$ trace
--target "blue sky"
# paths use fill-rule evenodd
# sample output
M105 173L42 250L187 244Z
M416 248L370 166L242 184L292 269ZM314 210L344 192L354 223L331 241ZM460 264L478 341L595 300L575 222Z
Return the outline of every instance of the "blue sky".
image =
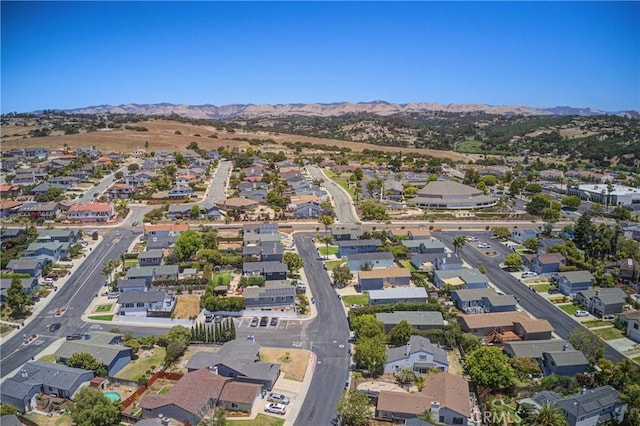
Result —
M640 2L534 2L459 3L421 2L394 3L292 2L190 2L1 2L1 112L83 107L88 105L162 102L192 104L352 102L379 100L394 102L484 103L494 105L559 106L592 107L609 111L640 109Z

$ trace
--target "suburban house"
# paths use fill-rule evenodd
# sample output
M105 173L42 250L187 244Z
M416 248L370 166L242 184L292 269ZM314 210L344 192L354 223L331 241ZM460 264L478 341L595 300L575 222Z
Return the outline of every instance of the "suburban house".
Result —
M425 378L425 383L421 391L414 393L387 391L380 391L376 408L376 417L386 419L394 419L398 420L405 419L406 426L419 415L429 411L438 424L466 426L471 415L471 403L469 393L469 386L463 377L445 372L441 372ZM429 425L432 423L423 422L420 426Z
M443 329L445 324L442 313L438 311L394 311L396 312L384 313L376 313L376 320L382 323L385 329L385 333L389 333L393 328L403 321L407 321L414 329L422 330L435 329Z
M6 269L11 271L14 273L21 273L28 274L32 277L36 278L40 278L42 274L42 271L45 265L46 261L36 258L23 257L18 259L13 259L8 262Z
M71 243L73 244L77 242L79 238L78 231L69 229L45 229L39 231L38 236L36 241L40 242L57 241L63 243Z
M482 288L480 289L464 289L451 292L451 298L454 302L457 308L466 313L479 313L516 311L517 300L511 295L505 295L496 293L492 288Z
M197 206L199 210L196 218L203 219L208 219L215 220L220 218L221 214L219 208L212 203L207 203L205 202L200 204L191 203L177 204L173 204L169 205L168 213L168 218L172 220L186 218L191 218L193 215L193 207Z
M45 362L34 361L25 363L18 373L0 384L0 399L3 404L10 404L14 406L22 413L34 409L36 405L35 400L39 393L66 399L72 399L76 392L83 386L87 385L94 377L93 371L70 367L60 364Z
M207 369L201 369L186 374L165 394L148 394L143 396L138 404L142 411L142 417L147 418L169 417L188 424L197 425L208 411L218 406L230 407L233 411L242 411L250 413L254 404L260 398L261 386L248 383L237 383L225 393L224 389L234 380L219 375Z
M332 235L335 241L341 241L358 240L364 235L364 231L360 229L350 229L334 227L331 232Z
M573 376L578 373L583 374L588 366L589 363L584 354L580 351L568 349L568 345L564 344L563 350L557 351L543 351L542 356L541 365L544 376L556 374L563 376Z
M427 303L428 295L424 287L401 287L397 288L388 288L380 290L369 290L369 304L372 305L399 303Z
M25 202L19 201L13 201L9 200L9 201L0 200L0 218L10 217L16 215L17 211Z
M272 389L280 374L280 364L274 363L261 362L259 354L261 347L252 340L243 340L237 339L226 343L222 346L218 352L198 352L187 362L187 369L189 372L202 369L217 370L217 374L227 377L231 377L238 381L249 383L257 384L268 390Z
M13 198L19 195L20 193L20 187L19 187L15 185L0 185L0 198L4 199Z
M590 312L596 316L600 317L618 314L623 312L627 297L626 293L622 289L613 287L615 288L604 288L580 291L576 293L575 300L584 306Z
M176 186L168 191L168 198L171 199L188 199L192 197L193 195L193 191L191 187L187 186Z
M516 228L511 231L510 236L511 241L516 243L521 244L530 239L538 238L539 230L534 228Z
M139 278L135 279L122 279L118 280L117 285L117 290L120 294L125 293L129 291L136 291L143 292L148 290L149 286L147 282L144 278Z
M567 296L575 296L578 292L587 290L591 288L594 278L592 274L588 271L569 271L567 272L561 272L557 274L557 279L558 287L561 293Z
M489 282L487 276L477 269L463 268L464 269L446 270L437 270L433 272L433 281L437 288L443 288L445 285L454 288L477 289L488 287Z
M166 249L171 248L174 244L177 239L177 236L165 236L161 237L150 237L146 242L146 250Z
M391 268L395 266L394 257L392 253L388 252L374 252L372 253L367 253L355 254L347 256L347 265L352 273L359 271L368 269L371 270L386 268Z
M619 269L619 279L629 282L637 282L640 278L640 262L639 262L632 258L626 258L621 261Z
M111 186L108 190L109 198L112 199L127 199L134 195L136 191L136 187L132 185L122 183L118 183Z
M258 244L253 243L247 244L243 246L243 257L247 258L251 257L258 261L273 261L282 262L284 257L284 248L279 239L276 241L258 241Z
M108 222L113 220L116 214L113 205L108 203L88 203L81 205L72 205L67 212L67 219L71 221L88 222Z
M144 225L144 235L150 240L155 237L160 237L179 236L183 232L189 230L189 224L158 224L154 225Z
M38 284L37 278L30 277L32 278L20 278L20 283L24 289L26 294L30 294L37 288ZM6 302L7 291L11 286L12 282L12 278L0 278L0 302Z
M530 269L534 272L540 275L545 274L555 273L559 272L560 267L566 265L566 260L562 254L558 253L543 253L535 257L531 262Z
M611 421L615 423L621 422L627 409L627 404L623 402L620 398L621 393L611 386L608 385L592 389L583 389L581 392L566 398L558 400L555 404L563 411L566 416L570 426L575 426L598 425Z
M431 272L437 269L444 270L463 269L463 262L456 253L416 253L411 256L410 261L413 266L417 269L424 272Z
M267 281L266 287L251 286L244 288L243 294L247 308L258 307L291 306L295 306L296 296L295 287L288 284L273 286L267 284L271 281Z
M164 291L144 291L132 290L121 293L118 298L118 309L119 315L126 316L137 316L160 317L169 318L176 304L176 298L168 294Z
M640 311L634 311L630 312L627 312L619 315L618 319L624 324L626 324L626 331L625 333L627 337L635 342L640 343Z
M138 256L139 266L157 266L161 265L163 257L163 250L149 250L151 251L140 252Z
M52 202L41 203L35 202L28 202L19 207L17 211L17 216L21 217L25 217L36 218L42 217L47 220L54 219L57 215L60 209L60 203L54 201Z
M62 257L66 257L69 245L58 242L35 242L30 244L21 254L26 258L33 257L44 260L46 262L55 263L59 261Z
M413 240L410 241L419 241L420 243L419 248L419 252L424 254L435 253L446 253L446 246L439 240L435 238L431 237L427 239Z
M543 239L539 240L538 254L549 253L550 248L557 245L563 245L565 241L563 239L559 238L549 238L547 239Z
M463 331L471 333L483 339L487 343L497 342L498 343L505 343L510 341L525 340L546 340L551 339L551 335L553 328L547 320L537 319L530 318L526 313L519 311L513 312L487 313L481 315L471 314L464 314L457 317Z
M358 286L360 287L360 291L379 290L383 289L385 287L393 287L398 286L409 287L411 280L411 272L405 268L388 268L384 269L376 269L368 271L358 271Z
M262 276L266 281L277 280L285 280L287 271L288 270L287 265L281 262L273 261L266 262L243 262L243 276Z
M504 342L503 351L508 357L525 357L533 359L539 362L542 360L542 355L544 352L571 351L575 350L571 344L567 341L562 339L552 339L548 340L516 341Z
M350 255L364 253L371 253L376 252L378 248L382 247L382 242L378 239L370 239L366 240L341 240L337 241L338 249L338 257L347 257Z
M83 334L83 339L77 340L70 340L63 342L55 353L56 361L63 364L76 353L87 353L91 355L99 362L105 365L107 370L108 376L114 376L131 361L132 352L130 348L123 345L123 334L97 331Z
M384 371L385 374L392 374L404 367L408 367L417 375L425 375L431 368L437 368L447 371L449 365L445 351L439 347L431 343L429 339L417 335L413 335L407 344L403 346L388 349Z

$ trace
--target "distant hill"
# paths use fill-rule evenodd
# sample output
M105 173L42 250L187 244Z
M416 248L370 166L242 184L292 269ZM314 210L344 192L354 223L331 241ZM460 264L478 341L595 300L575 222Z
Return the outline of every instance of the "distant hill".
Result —
M635 118L640 118L639 111L607 112L586 108L576 108L565 106L560 106L552 108L536 108L524 106L497 106L482 104L451 104L427 103L413 103L399 104L382 101L351 103L347 102L331 103L257 105L251 104L237 104L218 106L209 104L201 105L176 105L167 103L149 104L97 105L82 108L63 110L68 113L87 114L121 113L126 114L155 115L167 115L176 114L183 117L199 119L225 119L237 117L278 116L286 115L320 116L339 116L351 113L367 113L385 116L400 113L410 113L436 111L463 113L468 112L481 112L502 115L574 115L589 116L606 114L615 115L622 115Z

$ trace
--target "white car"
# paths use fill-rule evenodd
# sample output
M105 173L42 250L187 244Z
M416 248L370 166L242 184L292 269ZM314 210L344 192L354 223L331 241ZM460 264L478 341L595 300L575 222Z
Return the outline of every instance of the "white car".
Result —
M537 273L532 271L527 271L529 272L523 272L522 274L522 278L535 277L537 276Z
M285 410L285 406L281 404L277 403L269 403L265 406L264 411L266 412L275 414L284 415L286 411Z
M278 403L284 405L288 405L290 401L290 399L286 396L280 393L278 393L272 392L267 395L267 401L272 402Z
M582 310L577 310L574 314L574 316L578 317L582 317L587 316L590 314L586 311Z
M52 284L54 281L54 279L52 278L45 278L44 281L45 284Z

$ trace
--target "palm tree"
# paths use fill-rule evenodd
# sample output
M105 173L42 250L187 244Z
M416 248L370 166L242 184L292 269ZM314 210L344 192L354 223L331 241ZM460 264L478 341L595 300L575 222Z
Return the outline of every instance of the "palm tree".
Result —
M324 225L326 234L328 231L328 226L332 225L334 222L334 217L328 214L322 214L319 218L319 222Z
M455 249L455 253L458 254L462 248L467 242L467 237L463 235L454 238L453 243Z
M328 259L328 254L329 256L328 249L328 245L332 242L333 238L331 235L327 234L319 238L319 241L325 243L326 248L326 252L325 258Z
M536 426L568 426L569 424L565 415L559 407L545 402L538 411L529 416L524 423L525 425Z

